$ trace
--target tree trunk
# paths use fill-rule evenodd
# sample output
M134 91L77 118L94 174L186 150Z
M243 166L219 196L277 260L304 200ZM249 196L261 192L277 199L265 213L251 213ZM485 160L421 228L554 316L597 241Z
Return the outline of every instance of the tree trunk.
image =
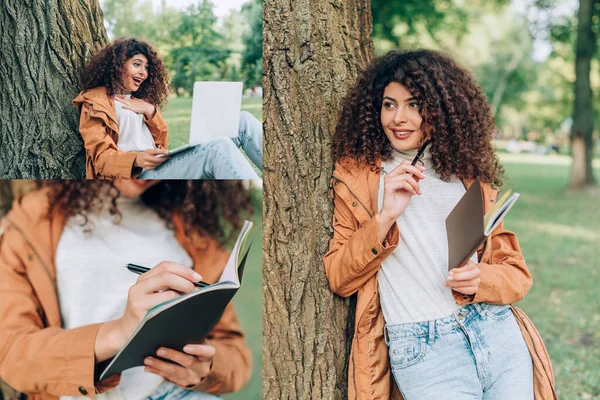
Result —
M334 295L329 289L321 259L328 246L332 213L329 185L332 172L331 140L343 96L356 79L360 66L371 60L372 54L370 0L318 1L265 0L263 4L263 68L265 148L264 165L263 325L263 399L339 399L347 397L347 367L350 343L354 329L353 304Z
M593 131L593 95L590 80L591 61L595 50L595 35L592 28L593 7L595 0L580 0L578 15L578 24L575 67L576 71L576 79L574 87L575 97L573 116L573 124L571 132L573 166L571 170L570 189L582 189L586 186L590 186L595 184L592 167L593 150L594 146Z
M79 116L71 102L78 92L79 86L78 74L92 53L107 42L102 13L96 0L3 0L0 9L0 35L2 39L0 67L0 178L84 178L85 164L83 143L78 131Z

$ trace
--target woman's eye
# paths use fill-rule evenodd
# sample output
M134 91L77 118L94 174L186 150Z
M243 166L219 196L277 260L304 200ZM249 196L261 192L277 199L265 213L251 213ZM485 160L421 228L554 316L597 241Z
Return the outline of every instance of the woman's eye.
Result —
M409 107L419 109L420 107L420 103L414 102L412 103L411 104L410 102Z
M394 104L390 102L384 102L383 105L383 107L387 109L395 107L394 106Z

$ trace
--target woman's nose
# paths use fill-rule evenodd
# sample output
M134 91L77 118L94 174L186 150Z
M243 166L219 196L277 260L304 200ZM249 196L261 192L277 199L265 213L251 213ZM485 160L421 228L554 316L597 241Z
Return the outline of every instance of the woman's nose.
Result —
M401 124L406 123L406 115L402 107L398 107L394 115L393 122L398 125Z

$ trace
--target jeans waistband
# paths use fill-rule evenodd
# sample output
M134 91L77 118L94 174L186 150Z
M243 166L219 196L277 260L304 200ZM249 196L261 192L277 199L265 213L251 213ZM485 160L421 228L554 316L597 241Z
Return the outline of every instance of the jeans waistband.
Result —
M428 337L432 340L436 333L445 333L456 329L469 321L478 315L484 318L490 305L486 303L477 303L467 305L459 309L449 316L435 320L429 321L391 325L386 325L384 331L386 344L395 339L406 337Z

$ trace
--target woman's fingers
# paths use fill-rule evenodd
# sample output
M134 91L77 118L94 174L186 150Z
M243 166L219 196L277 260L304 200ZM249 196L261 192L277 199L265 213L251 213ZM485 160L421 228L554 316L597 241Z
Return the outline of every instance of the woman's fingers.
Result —
M386 177L384 181L384 190L389 191L406 190L413 194L421 194L421 191L417 181L414 177L408 174L403 174L401 175Z
M145 370L159 375L172 382L182 387L189 387L194 386L200 383L201 379L193 370L174 363L163 361L153 357L148 357L143 361L146 366Z
M184 352L193 356L202 361L202 360L206 361L211 360L214 356L216 351L214 347L209 345L195 344L188 344L183 348Z
M188 267L175 263L167 261L163 261L151 269L147 272L143 274L138 278L138 282L149 278L156 274L159 274L163 272L169 272L187 279L193 282L198 282L202 280L202 276L192 269Z
M449 280L445 282L445 286L452 288L459 288L474 287L478 287L480 282L480 278L475 278L475 279L460 281L453 280Z
M448 279L457 281L466 280L471 280L479 277L481 272L476 263L470 260L468 260L463 266L450 270L448 274Z
M195 356L191 355L172 349L162 347L157 350L157 356L161 357L161 358L169 360L186 368L191 368L194 364L198 362L198 360Z
M413 175L421 179L425 179L423 172L425 167L420 166L416 166L411 165L408 161L403 161L390 172L386 176L395 176L404 174L408 173Z
M162 272L140 282L139 281L140 290L146 293L152 293L164 290L174 290L181 293L189 293L195 290L195 284L190 280L170 272Z

